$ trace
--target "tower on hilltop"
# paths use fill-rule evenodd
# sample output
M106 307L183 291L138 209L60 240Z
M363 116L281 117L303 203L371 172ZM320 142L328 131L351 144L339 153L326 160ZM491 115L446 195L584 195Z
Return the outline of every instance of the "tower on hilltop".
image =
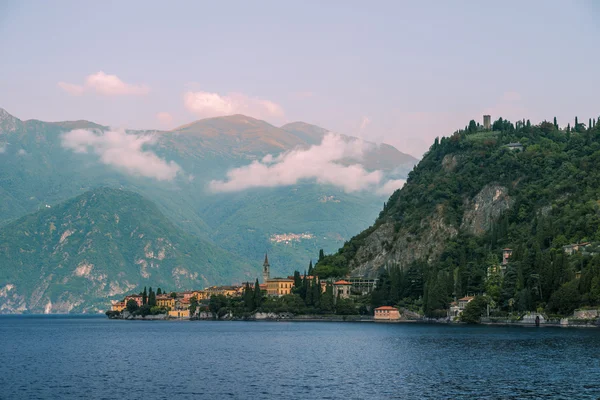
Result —
M267 253L265 253L265 259L263 265L263 283L266 283L270 278L270 266Z
M483 117L483 121L484 129L486 130L490 130L491 128L491 116L489 115L484 115Z

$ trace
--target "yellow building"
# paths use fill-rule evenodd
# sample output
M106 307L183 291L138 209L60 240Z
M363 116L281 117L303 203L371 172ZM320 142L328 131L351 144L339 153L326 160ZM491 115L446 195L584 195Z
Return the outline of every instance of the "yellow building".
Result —
M111 310L114 311L120 312L124 310L126 307L126 303L122 301L123 302L116 302L112 304Z
M173 309L175 305L175 299L173 298L169 295L164 295L160 294L162 295L157 295L156 298L157 306L166 308L167 309Z
M169 317L178 318L190 318L190 313L189 309L184 309L186 310L170 310L168 313Z
M381 306L383 307L379 307L374 310L374 319L377 320L399 320L400 318L400 313L398 309L394 307L388 306Z
M198 290L193 292L193 297L197 297L195 298L199 301L207 299L210 299L210 295L207 291L203 290Z
M272 296L281 296L290 294L292 289L294 285L294 280L287 278L275 278L267 280L267 295Z

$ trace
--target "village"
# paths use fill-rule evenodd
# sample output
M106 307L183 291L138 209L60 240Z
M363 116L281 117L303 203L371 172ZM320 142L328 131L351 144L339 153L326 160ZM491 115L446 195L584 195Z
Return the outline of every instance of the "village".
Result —
M202 289L167 293L157 292L153 300L149 299L148 295L143 293L127 295L120 301L114 302L111 307L111 313L122 313L128 310L138 309L146 305L157 307L166 312L166 316L170 319L188 319L202 316L206 316L207 304L212 297L221 296L228 298L241 298L247 290L255 291L256 285L258 283L261 294L268 297L280 297L292 294L297 285L296 276L270 278L270 263L266 254L262 271L263 283L254 282L246 282L240 285L213 286ZM364 296L370 294L377 284L377 279L368 279L361 277L349 277L337 280L320 280L316 277L311 275L300 275L301 281L317 282L321 292L325 294L330 286L335 302L339 299L348 299L354 296ZM374 320L393 321L401 319L401 314L398 308L389 306L383 306L374 309Z
M114 317L126 312L130 315L145 306L154 310L166 319L209 319L213 316L208 307L210 300L219 296L226 299L243 299L248 291L252 297L258 288L261 297L274 299L298 293L307 282L318 287L318 291L324 296L330 289L334 304L347 299L358 299L370 295L377 287L379 279L348 276L336 279L321 279L310 274L281 277L271 278L271 267L266 253L262 270L262 284L258 279L254 282L245 282L239 285L212 286L201 289L167 293L159 290L155 294L150 287L150 295L145 292L125 296L122 300L113 302L109 314ZM369 316L361 315L361 320L385 321L390 322L423 319L419 314L390 305L384 305L369 310ZM449 322L460 321L461 314L475 298L477 294L470 294L454 300L450 303L444 321ZM511 248L503 248L501 263L487 268L487 280L496 275L504 275L513 253ZM576 252L592 249L590 243L585 242L563 246L564 253L570 255ZM537 324L545 319L541 313L530 312L524 320ZM486 314L489 318L489 306ZM578 271L575 276L580 277Z

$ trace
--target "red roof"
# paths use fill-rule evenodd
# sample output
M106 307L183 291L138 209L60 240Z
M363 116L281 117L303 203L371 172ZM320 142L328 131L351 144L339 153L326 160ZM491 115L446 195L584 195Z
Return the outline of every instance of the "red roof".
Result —
M351 283L347 281L343 280L340 280L336 282L335 281L334 285L351 285Z
M458 300L461 301L469 301L474 299L474 296L466 296L460 299Z
M397 310L397 308L390 306L382 306L375 309L376 310Z

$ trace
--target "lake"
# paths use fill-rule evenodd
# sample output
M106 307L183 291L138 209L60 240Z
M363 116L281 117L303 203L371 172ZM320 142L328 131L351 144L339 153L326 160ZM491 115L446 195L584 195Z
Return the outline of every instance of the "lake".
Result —
M103 317L68 316L0 316L0 399L190 399L299 398L347 399L522 398L600 398L600 329L580 329L356 323L290 322L125 321L109 320Z

